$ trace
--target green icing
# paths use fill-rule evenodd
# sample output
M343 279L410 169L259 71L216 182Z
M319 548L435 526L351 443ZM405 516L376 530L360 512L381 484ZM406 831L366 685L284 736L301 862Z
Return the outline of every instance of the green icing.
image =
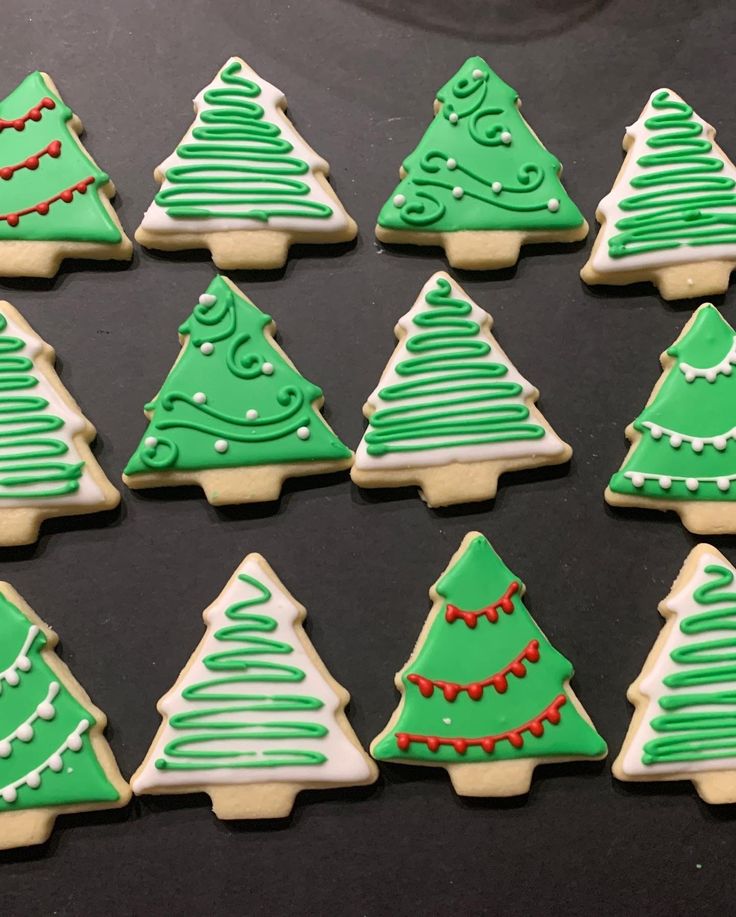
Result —
M166 169L166 179L171 184L156 195L155 200L171 218L208 218L217 217L248 219L266 222L273 217L315 218L326 219L332 215L332 209L324 202L309 200L310 185L298 178L310 172L308 163L292 155L294 147L282 134L278 125L265 119L263 107L256 101L263 93L258 84L240 74L241 64L233 60L219 73L223 86L209 87L202 98L206 106L199 115L202 123L193 128L191 140L178 147L176 153L183 162Z
M518 381L507 379L508 365L488 360L492 345L480 334L481 328L472 316L472 305L467 300L453 297L450 282L438 277L435 287L426 294L425 301L430 308L412 315L406 343L409 356L396 364L395 373L402 380L379 389L378 398L391 406L379 408L371 416L365 439L368 455L379 456L391 452L410 452L520 440L536 440L544 437L545 429L531 421L522 386Z
M235 293L224 279L216 277L188 320L178 329L186 339L181 357L174 365L157 396L145 409L153 415L144 437L125 468L126 475L172 470L197 470L293 462L339 461L351 457L348 448L333 434L311 404L323 396L320 389L305 379L267 340L263 330L272 320L243 296ZM257 417L247 416L257 410Z
M618 207L628 214L614 225L619 232L610 238L608 244L610 257L615 258L678 247L736 243L736 182L730 175L723 175L724 161L713 153L713 144L704 135L704 128L694 117L693 109L685 102L671 97L667 90L660 90L651 99L652 107L661 113L647 119L643 124L650 133L645 144L651 150L636 161L642 172L630 181L631 189L640 192L621 200Z
M683 670L664 676L663 685L673 691L659 698L659 705L666 712L651 719L651 729L664 735L644 743L642 760L645 765L663 764L684 761L702 761L733 757L736 753L736 690L723 690L722 685L733 685L736 680L736 637L723 637L723 632L736 631L736 591L731 590L734 579L733 571L719 564L709 564L703 571L710 579L697 587L693 594L694 601L707 610L684 618L678 625L684 637L696 637L713 632L722 635L717 639L696 640L676 647L669 656Z
M96 720L70 693L44 661L41 652L47 640L10 601L0 594L0 813L38 807L72 805L119 800L119 795L108 779L94 752L88 735ZM71 747L61 751L75 731L80 732L81 744L76 752ZM46 703L50 695L53 711L39 708L44 715L38 717L39 705ZM30 736L22 734L25 723L33 730ZM34 774L38 774L40 784L33 789ZM79 726L85 721L88 725L82 732Z
M321 709L324 702L309 695L247 693L250 685L303 682L305 674L301 669L285 662L265 660L261 656L289 657L294 648L282 641L264 636L277 630L278 621L269 615L254 613L248 610L271 601L271 592L265 585L247 574L240 574L238 578L258 591L255 597L231 604L225 612L226 618L234 623L216 630L213 638L224 647L204 657L201 663L215 677L188 685L182 692L182 700L192 704L194 709L173 713L168 721L172 729L184 734L168 741L155 765L158 770L198 770L254 768L321 764L327 761L327 755L314 750L279 747L284 740L317 739L327 736L328 729L320 723L263 720L263 715ZM277 746L258 751L241 749L242 743L256 740L275 741ZM243 722L241 714L255 713L254 723Z
M561 164L530 131L517 107L518 95L491 70L482 58L473 56L437 94L440 108L417 147L402 164L406 174L379 213L378 225L389 229L416 232L436 232L470 230L563 230L582 226L583 217L560 183Z
M655 499L728 501L736 499L736 442L733 431L736 426L736 377L729 359L734 347L735 332L714 306L707 304L698 310L686 335L666 351L676 363L665 375L655 398L634 421L634 429L642 435L635 449L611 480L610 489L616 493L641 495Z
M104 243L116 243L122 240L121 232L100 198L99 190L110 178L96 166L78 142L68 123L73 116L72 111L49 89L40 72L36 71L25 78L21 84L0 102L0 240L69 241Z
M64 427L64 420L48 412L49 402L42 396L31 394L38 384L34 371L33 359L20 353L26 348L26 343L20 338L7 333L7 319L0 312L0 500L43 500L77 493L85 462L66 462L61 460L69 451L68 442L53 435Z
M563 684L573 676L572 666L547 640L529 614L520 597L523 587L482 535L473 539L453 566L440 578L435 588L443 602L416 656L401 674L405 690L397 723L372 751L377 760L420 761L440 764L484 762L505 759L562 756L598 757L606 753L605 743L569 700ZM404 751L399 745L401 735L470 740L516 733L522 738L516 745L507 738L497 738L491 751L471 743L463 753L450 744L440 744L435 752L423 741L412 741ZM427 697L417 682L424 679L465 686L486 682L504 672L499 691L488 683L476 700L468 690L460 690L452 701L441 687L435 687ZM481 614L471 627L460 617L448 621L447 613L452 607L467 612L486 608L506 596L506 610L499 607L495 623ZM540 733L520 728L532 723L552 705L559 711L559 722L543 721ZM525 660L516 675L510 667L518 659ZM536 644L538 659L532 651Z

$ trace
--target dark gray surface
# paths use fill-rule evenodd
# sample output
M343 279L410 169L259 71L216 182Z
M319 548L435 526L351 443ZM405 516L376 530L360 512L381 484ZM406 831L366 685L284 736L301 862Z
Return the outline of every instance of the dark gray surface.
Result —
M290 486L278 506L215 511L194 490L155 496L125 492L119 513L49 524L37 547L0 554L0 572L61 635L64 658L111 720L111 743L126 776L138 765L158 724L155 701L171 684L202 633L201 613L248 551L261 551L309 611L311 636L331 672L352 691L351 721L366 744L383 726L396 701L391 676L404 662L428 610L427 590L468 529L480 528L527 584L530 608L553 642L576 664L576 690L616 754L632 712L624 696L660 627L656 609L694 541L673 517L613 513L604 506L601 489L625 453L624 426L639 412L658 374L657 354L675 338L694 304L663 304L650 287L624 289L611 295L586 290L577 277L588 243L524 255L515 271L457 276L468 292L493 314L498 337L515 362L542 391L541 408L576 452L569 470L507 476L495 503L432 513L409 491L384 500L360 493L341 477ZM716 126L723 147L736 153L732 42L735 5L686 0L545 2L411 2L323 0L282 4L266 0L6 0L2 5L2 96L33 68L47 69L87 128L86 145L119 187L118 212L130 236L155 190L151 172L191 122L190 100L231 53L239 55L286 92L297 129L331 162L334 186L362 231L355 247L293 256L284 273L230 275L279 325L281 342L303 373L325 388L328 418L347 443L356 444L364 427L360 409L393 346L392 328L432 271L446 267L440 252L380 253L372 234L376 212L392 188L401 158L415 145L430 116L433 93L469 55L479 53L521 94L526 117L564 164L566 186L589 220L619 167L623 126L634 121L652 89L667 84ZM634 788L613 782L608 764L540 770L529 799L505 803L460 801L443 772L386 766L375 789L303 795L291 819L278 826L218 824L204 797L137 801L120 814L60 819L52 841L41 849L0 855L0 912L4 915L208 915L341 914L688 915L731 911L736 822L732 808L708 809L687 785ZM114 481L143 431L142 405L156 390L178 351L176 328L213 276L207 256L159 257L137 249L131 268L66 268L54 282L0 281L0 291L59 352L62 378L100 431L96 455ZM736 560L736 539L716 540Z

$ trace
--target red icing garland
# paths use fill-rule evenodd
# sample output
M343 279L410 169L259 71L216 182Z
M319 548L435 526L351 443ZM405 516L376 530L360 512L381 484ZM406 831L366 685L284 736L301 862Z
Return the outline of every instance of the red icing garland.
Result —
M448 623L452 623L458 619L462 619L469 628L474 629L480 617L485 616L492 623L497 623L499 616L498 612L499 608L507 614L511 614L514 609L512 598L519 589L518 581L513 581L509 586L503 596L495 602L477 611L469 611L463 610L452 604L447 605L445 616Z
M54 100L48 97L44 97L37 105L33 107L24 115L19 118L11 120L7 120L0 118L0 132L7 128L12 128L18 131L23 131L28 120L38 122L42 116L43 109L53 109L57 106Z
M535 663L540 659L539 642L535 639L510 663L498 672L482 681L462 684L427 678L413 673L407 676L409 681L417 685L422 695L426 698L431 697L435 688L441 689L445 698L449 702L454 702L460 692L467 692L471 699L476 701L482 699L484 688L493 687L498 694L503 694L507 691L508 681L507 675L511 674L518 678L523 678L526 674L525 662Z
M36 212L41 215L45 215L49 212L50 205L58 201L62 201L69 204L72 201L74 193L84 194L88 186L94 182L94 178L90 176L73 185L69 188L48 199L23 210L6 214L0 214L0 221L5 220L12 227L17 226L21 216Z
M61 151L61 142L58 140L53 140L46 147L35 154L28 157L23 161L14 165L8 166L0 167L0 180L9 181L15 172L24 169L34 170L39 167L39 162L42 156L48 155L54 158L58 158Z
M406 733L396 733L396 739L399 750L407 751L412 743L424 743L431 752L436 752L442 745L451 745L458 754L465 754L468 747L479 746L488 754L492 754L498 741L507 740L516 749L522 748L524 743L523 733L528 731L536 738L543 736L545 720L552 725L557 725L561 718L559 710L567 701L565 694L559 694L537 717L518 727L500 734L476 738L468 738L456 737L452 738Z

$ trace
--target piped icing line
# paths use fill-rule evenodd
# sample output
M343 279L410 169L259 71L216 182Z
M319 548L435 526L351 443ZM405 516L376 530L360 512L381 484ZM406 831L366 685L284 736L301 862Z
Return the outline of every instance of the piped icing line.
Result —
M696 492L701 484L715 484L721 492L727 492L732 484L736 479L736 474L705 477L680 476L628 471L623 474L638 488L643 487L646 481L656 481L663 490L668 491L674 482L684 483L689 491Z
M60 690L60 683L51 680L44 700L39 703L32 714L21 723L10 733L0 740L0 758L8 758L12 752L11 743L16 740L23 742L30 742L34 735L33 724L39 719L47 721L52 719L55 715L55 708L53 702Z
M22 132L25 128L28 121L32 121L36 122L41 120L44 110L53 110L56 106L54 100L49 97L45 97L37 104L32 107L23 115L15 119L6 120L0 117L0 133L6 129L11 128L18 132Z
M520 586L519 581L512 581L500 598L479 610L464 610L451 603L447 604L445 612L445 620L451 624L457 620L461 620L471 629L475 628L479 619L484 616L490 623L495 624L499 619L499 609L506 614L510 614L514 611L513 596L518 593Z
M24 169L34 171L39 167L42 157L47 155L54 159L60 157L62 144L60 140L53 140L42 149L13 165L0 166L0 180L5 181L10 181L15 173Z
M736 428L732 428L720 434L713 436L695 436L670 429L649 421L644 421L641 425L650 431L652 437L656 440L666 437L673 448L679 449L683 443L689 444L694 452L699 453L703 451L704 446L709 445L720 451L726 450L729 441L736 439Z
M728 354L718 363L708 367L696 367L684 361L679 364L680 371L684 374L687 381L692 382L700 378L704 378L711 383L715 382L719 375L730 376L736 363L736 335L734 335L733 342Z
M18 226L21 217L34 213L45 215L49 212L50 206L57 202L71 203L75 193L85 194L89 185L93 184L95 180L93 176L89 176L49 198L21 210L0 214L0 221L6 221L10 227Z
M17 800L19 789L25 786L35 790L41 785L42 775L45 770L49 769L56 773L62 772L63 762L62 756L68 751L77 752L81 750L83 743L82 737L90 725L88 719L82 719L74 730L69 734L64 742L38 767L33 769L17 780L0 788L0 796L5 803L12 804Z
M545 722L553 726L559 725L561 719L560 708L567 703L567 697L561 693L543 710L535 717L524 724L494 735L478 737L444 737L407 733L396 733L396 740L399 750L404 751L409 749L412 743L423 743L431 752L435 752L442 746L450 746L459 754L464 754L469 747L480 747L488 754L492 754L500 741L507 741L517 750L524 746L524 733L529 732L532 737L539 738L544 734Z
M35 625L31 625L21 648L13 663L8 667L0 672L0 696L2 695L3 681L7 683L10 687L14 687L18 685L20 680L20 672L27 673L31 668L32 664L28 654L36 638L40 633L39 628Z

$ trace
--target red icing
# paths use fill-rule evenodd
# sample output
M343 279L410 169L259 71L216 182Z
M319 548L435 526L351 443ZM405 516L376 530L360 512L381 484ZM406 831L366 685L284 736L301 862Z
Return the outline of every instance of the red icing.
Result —
M37 121L41 120L43 109L54 109L57 105L50 97L44 97L38 104L30 109L26 114L19 118L11 120L7 120L0 118L0 132L7 128L12 128L18 131L23 131L28 120Z
M469 628L474 629L479 618L485 616L492 623L497 623L499 616L499 609L510 615L514 609L512 598L519 589L518 581L513 581L509 586L503 596L495 602L475 611L469 611L463 610L449 603L446 608L445 617L449 624L461 618Z
M552 725L558 725L561 718L560 709L567 701L565 694L560 694L538 715L528 722L511 730L496 735L474 738L454 737L450 738L406 733L396 733L396 739L399 750L407 751L412 743L424 743L430 751L435 752L442 746L452 746L457 753L464 754L469 746L479 746L488 754L492 754L497 743L506 740L516 749L522 748L524 744L523 733L528 732L534 737L539 738L543 734L545 720Z
M0 220L5 220L12 227L17 226L21 216L36 212L43 216L48 213L50 205L58 201L62 201L66 203L71 203L75 192L82 194L86 192L88 186L94 182L94 178L90 176L51 198L23 210L0 215Z
M540 659L539 643L536 639L531 641L519 655L500 671L482 681L462 684L427 678L418 674L412 673L407 676L408 680L419 688L420 693L426 698L431 697L435 688L441 689L445 698L448 702L454 702L459 693L466 691L472 700L476 701L482 699L484 688L491 687L497 692L501 694L506 692L508 685L507 675L511 674L518 678L523 678L526 674L526 663L535 663Z
M57 140L53 140L46 147L35 154L28 157L25 160L14 165L6 166L0 168L0 180L9 181L15 172L25 169L34 170L38 168L40 159L45 155L49 155L53 158L58 158L61 151L61 142Z

